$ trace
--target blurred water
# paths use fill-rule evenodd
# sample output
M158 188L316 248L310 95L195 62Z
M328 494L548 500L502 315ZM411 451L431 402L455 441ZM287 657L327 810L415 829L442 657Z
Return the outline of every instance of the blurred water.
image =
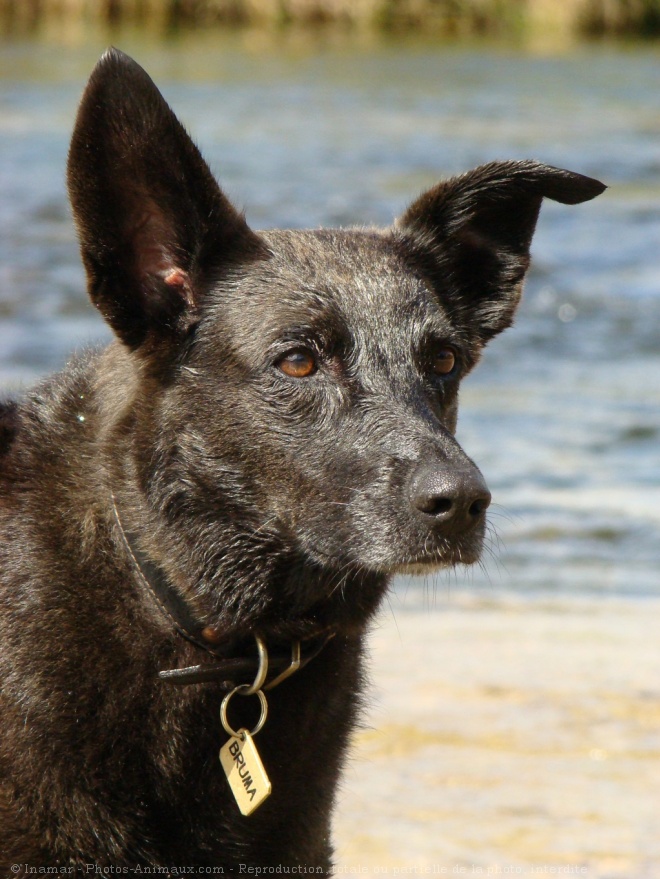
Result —
M422 189L440 177L497 158L534 158L599 177L611 186L596 202L573 208L545 205L534 244L534 266L516 327L496 340L464 387L459 438L485 472L495 498L491 547L484 568L439 577L435 588L641 595L660 595L660 295L660 54L656 49L593 47L540 56L504 48L374 44L348 50L344 45L295 45L282 49L271 43L206 33L157 45L130 37L119 44L148 68L195 137L232 198L244 207L254 227L387 223ZM91 37L83 46L0 43L0 386L15 389L64 364L68 352L109 336L87 300L64 187L66 152L77 101L102 43ZM400 584L411 595L422 595L418 585Z

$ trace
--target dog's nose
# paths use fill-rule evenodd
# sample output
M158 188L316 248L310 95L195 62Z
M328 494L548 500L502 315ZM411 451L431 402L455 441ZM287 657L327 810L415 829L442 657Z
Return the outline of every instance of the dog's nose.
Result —
M418 512L438 523L446 523L458 527L470 527L482 518L491 501L491 495L481 474L476 467L452 469L450 465L420 465L413 475L410 485L410 505Z

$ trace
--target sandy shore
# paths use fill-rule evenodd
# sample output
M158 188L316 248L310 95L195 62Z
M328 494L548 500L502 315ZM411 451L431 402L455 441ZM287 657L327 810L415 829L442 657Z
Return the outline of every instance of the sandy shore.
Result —
M337 872L349 875L577 875L597 879L655 879L660 876L660 602L599 599L547 601L465 597L437 600L434 610L410 610L404 605L384 612L371 637L372 681L366 727L358 733L341 794L335 828Z

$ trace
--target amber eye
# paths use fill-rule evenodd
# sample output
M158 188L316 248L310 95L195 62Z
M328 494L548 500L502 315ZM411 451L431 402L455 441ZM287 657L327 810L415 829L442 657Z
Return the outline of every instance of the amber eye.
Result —
M456 362L456 356L454 351L450 348L440 348L434 352L432 363L432 367L433 371L436 375L443 376L449 375L454 369Z
M293 378L304 378L313 375L317 369L317 363L314 354L308 349L303 348L293 350L280 359L277 363L277 367L286 375Z

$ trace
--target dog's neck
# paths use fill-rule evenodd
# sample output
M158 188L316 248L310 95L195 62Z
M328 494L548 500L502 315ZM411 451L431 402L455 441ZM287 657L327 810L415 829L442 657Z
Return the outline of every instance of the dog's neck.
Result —
M136 574L163 615L181 636L215 658L213 663L206 662L193 666L159 671L161 680L180 685L213 682L219 683L223 689L230 690L241 684L249 684L254 678L259 666L259 659L252 643L227 644L217 629L199 620L181 593L171 582L163 570L140 550L136 535L123 525L114 496L112 500L115 520L125 548L132 561ZM270 687L289 674L303 667L319 654L336 633L333 627L326 627L315 633L311 633L302 641L294 641L287 645L275 644L275 650L268 653L269 678L267 682Z

